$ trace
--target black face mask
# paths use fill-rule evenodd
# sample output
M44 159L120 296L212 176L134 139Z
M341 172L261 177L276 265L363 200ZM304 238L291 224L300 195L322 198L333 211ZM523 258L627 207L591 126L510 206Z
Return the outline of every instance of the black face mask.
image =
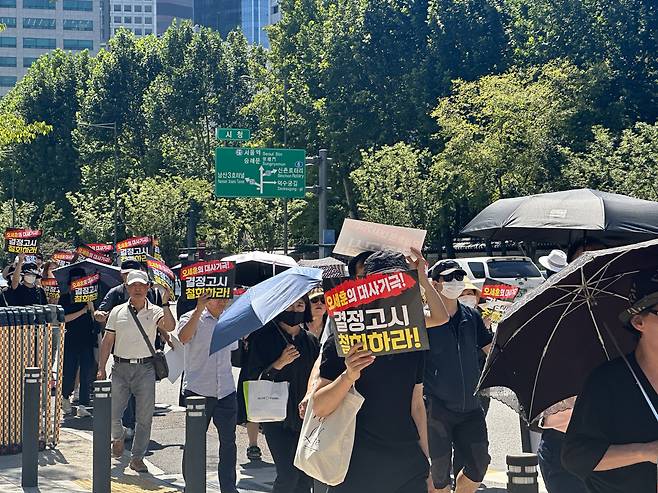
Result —
M276 317L276 321L292 326L299 325L305 321L305 312L298 312L284 311Z

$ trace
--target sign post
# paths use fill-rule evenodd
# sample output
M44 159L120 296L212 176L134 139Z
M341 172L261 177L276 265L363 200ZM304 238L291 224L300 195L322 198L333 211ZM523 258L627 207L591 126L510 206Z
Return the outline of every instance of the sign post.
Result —
M263 148L219 147L216 151L216 163L215 194L219 197L291 198L304 198L306 188L305 151L300 149L277 149Z

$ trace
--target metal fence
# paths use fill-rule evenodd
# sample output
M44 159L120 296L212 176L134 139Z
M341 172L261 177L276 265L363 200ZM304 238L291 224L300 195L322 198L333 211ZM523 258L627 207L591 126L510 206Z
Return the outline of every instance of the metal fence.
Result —
M0 308L0 455L21 453L22 447L21 439L22 427L23 379L25 367L36 367L41 368L39 422L39 445L41 450L47 446L55 447L59 440L61 411L62 375L64 344L64 313L60 305L35 306ZM57 382L52 389L51 382Z

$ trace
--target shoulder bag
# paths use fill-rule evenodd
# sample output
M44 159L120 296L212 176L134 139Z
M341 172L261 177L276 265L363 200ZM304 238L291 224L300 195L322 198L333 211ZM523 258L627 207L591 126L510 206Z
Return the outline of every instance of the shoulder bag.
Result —
M153 364L157 382L169 376L169 369L164 352L159 350L156 351L150 341L142 325L137 316L136 308L129 304L129 310L149 349L153 358Z

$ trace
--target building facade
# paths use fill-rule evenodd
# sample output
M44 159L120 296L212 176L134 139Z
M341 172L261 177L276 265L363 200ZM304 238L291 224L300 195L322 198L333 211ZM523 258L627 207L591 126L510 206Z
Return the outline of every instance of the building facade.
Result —
M101 41L100 0L0 0L0 24L5 25L5 30L0 32L0 95L6 94L25 74L30 66L40 56L57 48L69 51L88 50L94 54L99 50Z
M138 37L149 35L156 32L157 6L156 0L109 0L109 27L108 32L109 36L113 36L119 28L125 28L131 31Z

